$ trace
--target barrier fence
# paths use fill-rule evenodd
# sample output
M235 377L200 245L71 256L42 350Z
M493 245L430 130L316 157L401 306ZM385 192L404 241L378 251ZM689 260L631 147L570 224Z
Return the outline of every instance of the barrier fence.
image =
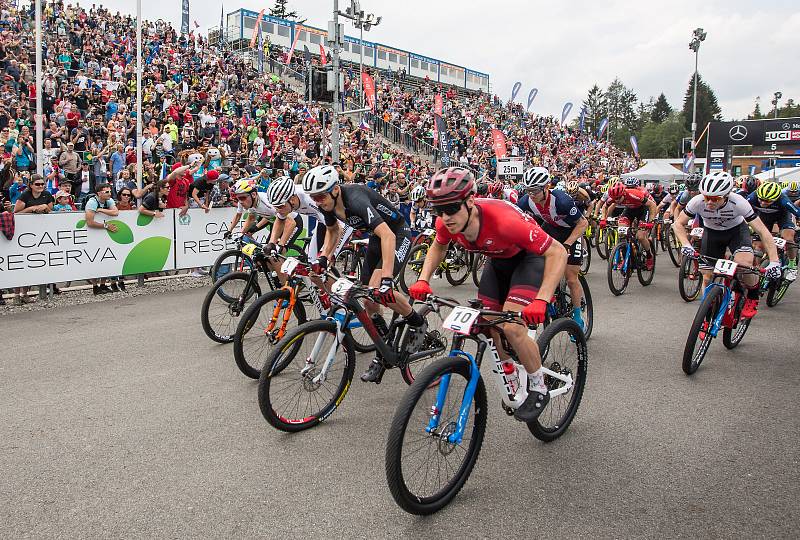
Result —
M83 213L54 213L43 215L15 215L16 230L12 241L0 235L0 289L59 282L187 269L211 265L222 252L236 246L223 238L237 209L231 208L213 208L207 213L200 209L192 209L184 216L179 216L179 210L165 210L162 219L141 215L136 210L122 211L114 218L96 214L96 220L115 224L118 230L113 233L105 229L87 228ZM260 242L267 242L268 228L253 236ZM241 220L235 227L234 233L241 229Z

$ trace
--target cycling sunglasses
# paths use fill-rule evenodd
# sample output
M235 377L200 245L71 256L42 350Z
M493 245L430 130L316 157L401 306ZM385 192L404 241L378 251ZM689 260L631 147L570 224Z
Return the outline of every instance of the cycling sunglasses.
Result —
M451 216L458 213L464 203L463 201L442 205L432 207L432 211L435 215L440 216L446 215Z
M725 199L724 198L723 196L717 196L703 195L704 200L707 202L715 202L713 203L721 202Z

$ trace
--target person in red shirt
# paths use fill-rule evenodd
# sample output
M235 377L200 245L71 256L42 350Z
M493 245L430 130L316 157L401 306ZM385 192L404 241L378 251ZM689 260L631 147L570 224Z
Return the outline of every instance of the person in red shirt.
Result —
M188 202L189 190L193 181L193 175L199 168L202 162L201 161L192 166L179 163L173 164L173 169L166 179L169 184L169 191L167 197L167 208L181 208L180 216L186 215L189 207Z
M567 253L564 247L546 234L531 216L527 215L515 205L505 201L475 197L475 181L471 171L461 167L452 167L436 172L427 184L426 193L436 216L436 236L426 256L419 280L409 288L409 295L420 301L432 293L429 282L434 271L445 258L450 240L459 244L467 250L486 254L488 259L480 280L478 296L488 309L522 312L522 317L528 324L540 324L544 322L548 304L566 268ZM541 368L541 357L536 342L528 336L525 326L513 323L505 323L502 330L528 373L530 394L514 414L519 421L530 422L536 419L549 401L549 395ZM505 361L509 357L500 346L498 352Z
M617 206L625 208L617 223L622 226L629 226L633 220L639 219L639 228L637 232L637 238L642 246L646 260L646 268L649 272L654 268L655 260L654 253L649 238L649 232L653 227L652 221L658 214L658 208L650 193L641 188L626 187L622 182L615 182L608 190L607 194L608 198L599 225L603 229L607 223L606 218Z

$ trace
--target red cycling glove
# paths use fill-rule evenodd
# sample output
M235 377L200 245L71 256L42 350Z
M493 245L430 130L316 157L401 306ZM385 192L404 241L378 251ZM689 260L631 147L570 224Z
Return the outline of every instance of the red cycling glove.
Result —
M408 291L410 296L414 299L418 301L424 301L427 297L427 296L432 294L433 292L428 282L424 280L419 280L415 283L409 287Z
M540 324L544 323L548 305L547 301L540 299L534 299L531 303L526 306L521 313L522 319L528 324Z

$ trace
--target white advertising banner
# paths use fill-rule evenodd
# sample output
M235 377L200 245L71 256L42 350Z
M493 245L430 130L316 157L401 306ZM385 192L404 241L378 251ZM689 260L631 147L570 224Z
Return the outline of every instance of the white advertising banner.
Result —
M135 211L121 211L118 217L96 216L98 221L105 220L116 225L118 230L112 233L107 230L86 227L83 213L53 213L45 215L15 215L15 233L11 242L0 234L0 288L7 288L110 276L130 275L174 269L174 223L171 211L156 219L141 215Z

